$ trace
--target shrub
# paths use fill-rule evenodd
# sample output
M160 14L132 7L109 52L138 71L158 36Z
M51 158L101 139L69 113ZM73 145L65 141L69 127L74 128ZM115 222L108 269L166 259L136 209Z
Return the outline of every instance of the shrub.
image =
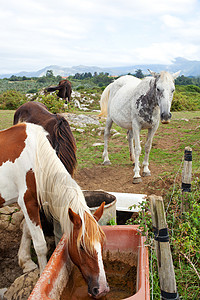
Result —
M16 109L24 103L26 102L26 96L22 94L19 92L13 90L9 90L0 95L0 109L8 109L12 110Z
M171 109L173 111L186 111L186 110L190 111L199 110L199 103L200 98L199 93L195 92L191 92L184 90L186 91L176 91L173 98Z
M52 94L45 95L41 95L37 98L37 102L38 101L44 104L50 112L54 113L63 112L64 110L64 105L65 101L63 99L59 98L58 98L56 93L52 93Z

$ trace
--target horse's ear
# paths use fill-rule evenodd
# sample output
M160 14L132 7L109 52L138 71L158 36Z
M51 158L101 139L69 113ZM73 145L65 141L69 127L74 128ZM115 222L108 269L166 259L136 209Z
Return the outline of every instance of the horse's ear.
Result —
M155 72L150 70L151 69L148 69L149 73L154 77L155 77L155 78L159 76L159 74Z
M82 225L82 222L80 216L74 212L73 211L71 208L69 208L68 213L69 213L69 217L72 223L74 224L75 228L80 229Z
M104 210L105 203L104 201L98 209L97 209L93 215L97 222L98 222L102 215Z
M172 74L173 78L176 79L180 74L181 70L180 70L177 72Z

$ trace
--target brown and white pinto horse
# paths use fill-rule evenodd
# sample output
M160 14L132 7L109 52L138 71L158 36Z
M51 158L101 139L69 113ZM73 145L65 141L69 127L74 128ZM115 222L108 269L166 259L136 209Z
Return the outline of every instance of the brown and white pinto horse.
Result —
M104 239L104 234L97 222L103 213L104 203L92 216L88 207L86 204L84 196L79 186L67 171L57 156L54 150L51 146L47 138L47 132L40 126L28 123L21 123L0 132L0 206L6 206L17 201L23 212L30 232L32 237L33 243L38 259L40 270L42 272L47 262L46 256L47 252L47 247L41 225L39 213L40 207L43 207L46 215L51 216L59 222L63 232L68 238L68 246L70 258L79 268L88 284L88 294L96 298L106 294L109 290L106 279L102 258L102 250ZM29 263L26 256L20 256L19 260L22 267Z

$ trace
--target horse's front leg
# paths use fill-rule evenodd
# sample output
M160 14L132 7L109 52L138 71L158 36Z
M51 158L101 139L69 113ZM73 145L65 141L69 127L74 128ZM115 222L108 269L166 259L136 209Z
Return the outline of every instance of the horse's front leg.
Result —
M47 246L44 235L42 229L40 225L36 225L31 221L29 217L25 217L27 224L28 228L29 228L33 243L36 254L37 254L38 262L40 270L40 274L42 273L47 263Z
M39 206L36 198L32 196L31 192L28 189L23 196L18 198L18 203L20 206L22 210L33 242L34 248L36 252L40 269L40 274L41 274L45 267L47 263L47 257L46 259L47 251L47 247L44 235L42 230L39 213Z
M30 247L31 249L31 237L30 232L27 225L25 220L23 220L22 231L22 236L20 246L18 253L18 261L19 265L23 270L24 273L28 272L37 268L39 267L32 261L31 256Z
M152 145L153 137L157 129L159 124L155 126L156 127L150 128L148 130L148 134L147 139L145 145L145 154L143 164L144 169L143 170L142 176L151 176L151 173L149 169L149 156Z
M132 164L135 165L135 154L133 144L133 134L132 130L128 130L127 133L127 137L129 145L130 160L134 163Z
M104 132L104 149L103 154L102 156L104 160L103 163L104 165L108 165L111 164L111 163L108 156L108 141L110 134L110 130L112 126L113 121L112 120L108 115L106 122L106 124Z
M132 130L135 143L135 163L134 172L133 183L140 183L142 180L140 175L139 158L141 153L140 138L140 130L137 126L133 126Z

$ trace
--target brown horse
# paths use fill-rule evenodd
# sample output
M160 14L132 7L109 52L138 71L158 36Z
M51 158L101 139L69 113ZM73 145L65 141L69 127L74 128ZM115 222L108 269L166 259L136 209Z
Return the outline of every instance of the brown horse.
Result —
M25 122L37 124L42 126L49 134L48 138L52 146L56 151L57 156L58 156L65 167L72 176L73 176L75 168L77 163L76 156L76 147L75 140L71 131L69 124L65 118L58 114L53 114L49 112L44 104L37 102L27 102L18 108L15 113L14 118L14 125L20 122Z
M71 101L71 92L72 94L71 82L67 80L61 80L57 86L55 86L49 87L45 89L45 92L52 92L58 90L58 97L63 98L65 100L65 104L66 103ZM66 100L68 97L68 101Z

